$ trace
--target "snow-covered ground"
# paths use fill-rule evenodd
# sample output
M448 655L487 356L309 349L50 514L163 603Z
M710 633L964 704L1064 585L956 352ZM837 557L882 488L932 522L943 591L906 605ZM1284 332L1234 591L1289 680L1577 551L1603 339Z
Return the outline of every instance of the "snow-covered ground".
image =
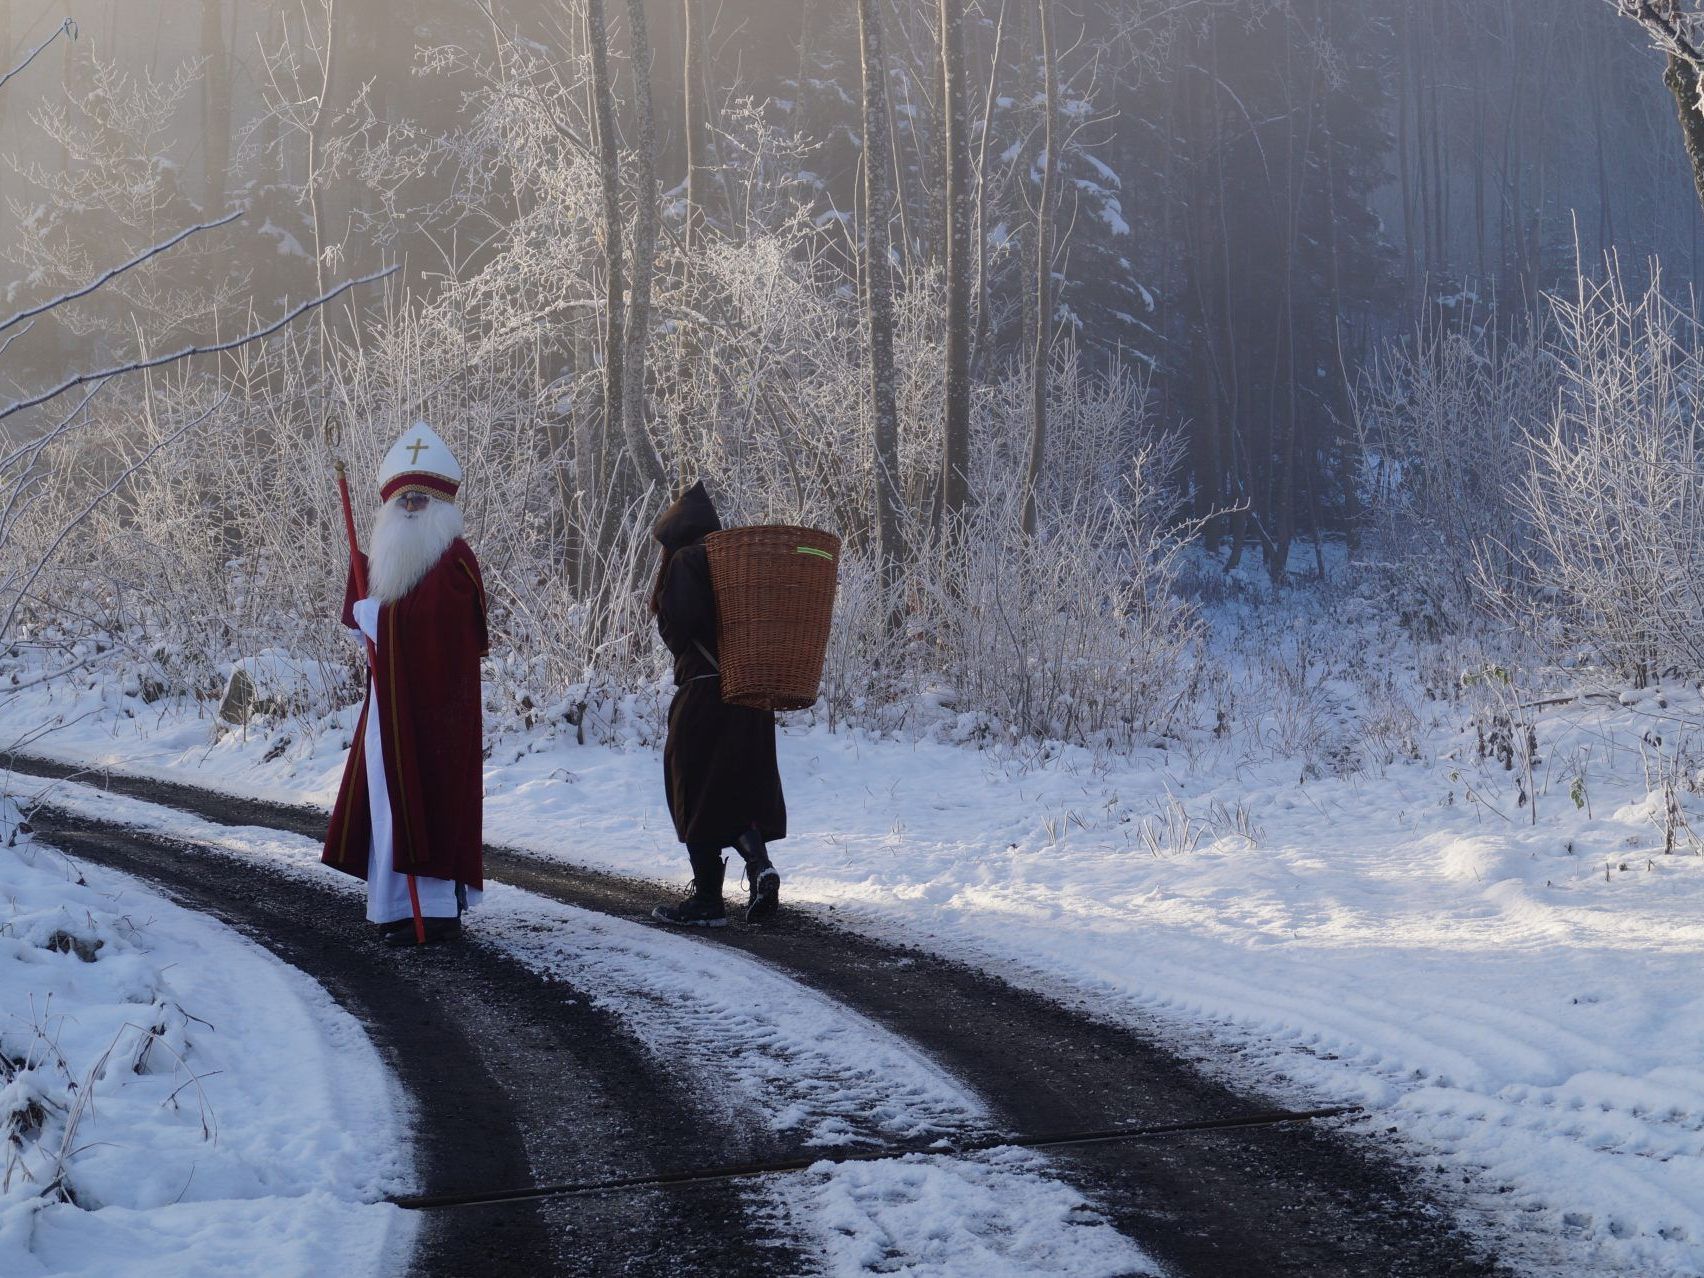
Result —
M983 1102L909 1045L865 1018L737 953L492 884L475 915L481 940L495 944L534 970L569 981L612 1013L735 1124L762 1123L822 1148L989 1133ZM1159 1272L1151 1260L1054 1174L1044 1156L1004 1147L968 1157L919 1155L849 1164L822 1164L772 1198L777 1232L814 1244L831 1274L902 1273L918 1278L975 1273L981 1278L1113 1278ZM328 885L349 895L356 911L360 884L318 864L319 844L296 835L262 829L221 826L146 803L67 783L55 788L54 803L83 815L173 835ZM365 1273L359 1254L339 1272ZM286 1267L269 1272L310 1274L329 1271Z
M1126 758L1063 749L994 751L809 728L785 732L781 752L793 834L777 851L788 901L828 906L851 925L963 956L1037 989L1068 992L1109 1016L1165 1025L1192 1042L1209 1036L1224 1070L1294 1098L1367 1105L1366 1137L1399 1144L1504 1256L1534 1273L1704 1274L1704 857L1686 818L1704 816L1704 700L1689 686L1526 709L1496 671L1434 700L1414 658L1354 641L1327 658L1278 633L1262 677L1206 694L1231 704L1232 731L1216 736L1209 711L1197 732ZM685 882L686 868L663 809L655 752L575 745L567 727L501 740L487 769L487 837L567 860ZM207 720L176 718L107 692L60 690L13 698L0 722L14 736L56 714L69 725L34 747L48 754L277 799L329 802L354 712L336 730L213 737ZM1539 747L1529 781L1521 739L1512 770L1497 759L1500 713Z
M126 877L72 862L25 837L0 849L0 1125L5 1163L0 1191L0 1274L180 1277L250 1273L293 1275L387 1271L387 1258L406 1253L414 1226L407 1214L377 1201L406 1185L405 1118L386 1070L360 1027L314 983L222 925L176 906Z

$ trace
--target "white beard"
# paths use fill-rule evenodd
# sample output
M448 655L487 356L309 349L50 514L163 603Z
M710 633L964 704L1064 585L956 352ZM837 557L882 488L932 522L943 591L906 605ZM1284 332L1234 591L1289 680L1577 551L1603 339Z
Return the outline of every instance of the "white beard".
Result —
M462 514L454 504L434 498L430 500L425 510L414 514L404 511L394 497L382 506L376 521L370 559L370 595L384 603L394 602L409 593L440 559L451 544L464 530Z

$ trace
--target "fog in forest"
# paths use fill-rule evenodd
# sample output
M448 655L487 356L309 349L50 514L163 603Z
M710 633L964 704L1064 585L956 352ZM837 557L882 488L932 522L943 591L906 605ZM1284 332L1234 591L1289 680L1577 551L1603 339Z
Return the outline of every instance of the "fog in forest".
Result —
M1651 32L1603 0L859 0L574 0L570 3L13 3L0 7L0 46L33 61L0 93L1 233L13 305L38 304L140 255L116 280L9 335L3 372L14 394L177 347L230 340L390 267L264 342L171 368L171 413L159 384L114 386L80 463L197 412L209 487L228 491L218 467L340 423L367 450L398 420L422 414L464 423L495 456L526 459L502 495L543 522L513 547L569 566L563 589L579 600L616 560L654 497L693 475L719 476L755 508L820 514L873 554L889 591L959 522L1071 527L1086 503L1239 563L1250 553L1274 576L1326 569L1327 543L1442 529L1440 491L1512 490L1492 437L1419 407L1514 393L1428 382L1455 341L1493 363L1556 332L1555 302L1593 281L1684 298L1699 261L1699 207L1673 90ZM268 532L233 510L223 541L259 555ZM216 407L196 379L217 370L242 380ZM1423 450L1461 470L1420 483ZM9 423L24 435L57 421L34 412Z
M1255 0L983 1L964 7L961 92L972 212L967 261L978 375L1034 357L1036 209L1050 179L1054 338L1090 367L1116 360L1146 379L1156 419L1189 430L1188 476L1197 515L1247 502L1271 539L1287 543L1296 526L1339 529L1356 516L1343 458L1354 385L1379 345L1413 329L1438 297L1484 318L1528 315L1542 294L1614 254L1635 272L1659 258L1676 286L1696 275L1700 215L1658 59L1642 32L1601 0ZM102 249L136 251L177 227L241 207L240 223L199 240L145 288L20 345L6 371L43 369L85 343L123 347L141 326L152 342L208 331L215 309L301 297L334 275L399 261L416 296L480 269L505 202L523 198L497 184L474 198L468 148L480 93L504 73L543 75L561 95L561 136L589 155L597 125L586 82L584 5L447 3L11 3L0 5L0 47L26 50L70 16L78 34L0 102L2 241L22 288L70 282L102 266ZM690 195L718 233L796 216L856 275L853 229L863 200L859 6L834 0L607 0L609 72L621 149L651 148L665 235L681 236ZM946 118L936 4L885 0L890 247L902 289L938 290L948 267ZM643 16L651 121L638 118L633 17ZM700 116L699 190L688 191L688 108ZM1055 77L1054 154L1045 149L1048 63ZM619 195L630 218L640 197L629 180Z

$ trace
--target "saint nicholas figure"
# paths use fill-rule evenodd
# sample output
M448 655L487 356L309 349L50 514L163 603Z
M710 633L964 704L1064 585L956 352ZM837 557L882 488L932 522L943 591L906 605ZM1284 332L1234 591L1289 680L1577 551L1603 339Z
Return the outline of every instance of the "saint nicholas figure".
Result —
M454 940L460 935L460 916L482 893L482 747L480 663L488 648L485 596L478 561L465 540L456 498L463 472L443 440L424 423L415 423L388 452L378 477L381 502L367 565L367 596L360 599L351 570L341 619L361 637L370 665L366 700L342 779L321 860L367 882L367 921L377 925L386 944L401 946Z

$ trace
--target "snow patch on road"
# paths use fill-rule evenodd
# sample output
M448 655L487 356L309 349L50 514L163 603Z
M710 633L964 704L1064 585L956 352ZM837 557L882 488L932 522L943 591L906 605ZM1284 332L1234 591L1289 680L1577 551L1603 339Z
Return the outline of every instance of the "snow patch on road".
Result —
M919 1278L1044 1278L1109 1278L1162 1272L1111 1228L1082 1196L1050 1175L1045 1160L1032 1152L1006 1148L970 1158L940 1159L925 1155L816 1169L801 1208L794 1210L827 1258L829 1275L901 1274Z
M656 1057L682 1077L714 1079L704 1098L746 1121L754 1117L774 1131L798 1133L808 1146L870 1146L987 1129L984 1107L937 1065L868 1020L744 955L494 884L478 923L478 939L497 944L534 970L562 977L622 1019Z

